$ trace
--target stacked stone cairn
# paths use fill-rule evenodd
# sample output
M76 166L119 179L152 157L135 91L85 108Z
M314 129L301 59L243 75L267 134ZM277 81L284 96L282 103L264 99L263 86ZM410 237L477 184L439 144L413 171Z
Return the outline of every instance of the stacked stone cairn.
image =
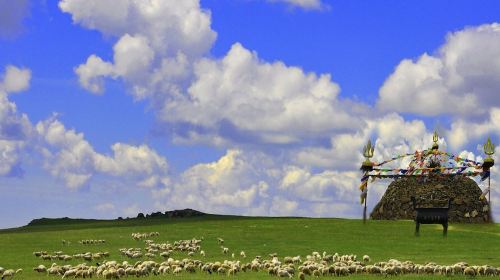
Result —
M370 215L371 219L378 220L395 220L408 219L413 220L416 214L410 197L414 196L417 200L417 207L443 207L447 206L447 198L452 199L449 211L449 221L452 223L489 223L493 222L491 217L489 204L486 199L482 200L480 198L482 191L475 181L465 176L437 176L408 177L397 179L390 184L385 193Z

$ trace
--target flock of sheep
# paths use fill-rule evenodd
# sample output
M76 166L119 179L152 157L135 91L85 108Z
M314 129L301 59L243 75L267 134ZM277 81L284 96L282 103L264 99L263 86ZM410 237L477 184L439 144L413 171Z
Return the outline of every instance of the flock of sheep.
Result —
M61 251L52 252L54 253L49 255L47 251L36 251L38 252L33 252L33 255L40 258L44 260L57 260L70 261L74 259L82 259L86 261L99 260L103 258L111 256L109 252L98 252L94 253L88 252L75 254L71 255L65 254Z
M103 239L99 240L81 240L77 242L84 245L93 245L102 244L106 243L106 240L102 240ZM68 242L64 240L63 239L63 244L65 244L65 242Z
M152 237L156 237L160 235L159 232L152 232L148 233L132 233L131 235L134 240L139 240L148 238Z
M464 262L457 263L453 265L444 266L433 263L421 264L416 264L410 261L400 261L393 259L386 262L380 262L373 264L369 264L370 258L365 255L361 261L354 255L341 255L314 252L303 259L299 256L278 258L274 253L265 259L257 255L253 260L246 262L238 260L228 260L212 262L205 262L201 260L188 258L176 259L169 257L161 262L151 260L137 261L133 263L112 261L106 261L101 264L94 265L80 264L75 266L52 264L49 269L42 266L35 267L35 271L52 275L59 275L64 279L69 277L82 278L95 276L107 279L118 279L131 276L138 277L146 277L152 275L163 275L168 274L177 275L185 273L201 273L225 275L231 276L246 272L256 272L263 271L272 276L288 278L296 277L303 280L308 276L318 277L325 276L348 276L354 274L370 274L392 276L405 274L440 275L493 276L500 275L500 268L488 266L471 266Z
M49 254L45 251L34 252L33 255L44 260L52 260L65 261L80 259L86 262L76 265L52 263L49 267L42 264L32 269L38 273L65 278L86 278L95 277L107 279L119 279L125 277L146 277L152 275L175 275L197 273L202 273L232 276L247 272L263 272L274 277L303 279L310 277L343 276L369 274L373 275L392 276L407 274L432 275L500 276L500 268L489 266L475 266L462 262L451 265L439 265L435 263L417 264L410 261L401 261L394 259L384 262L372 263L370 257L366 255L359 259L356 255L344 255L313 252L305 257L297 256L286 256L282 257L275 253L264 257L258 256L248 260L245 252L241 250L238 257L232 252L231 258L221 261L205 261L206 254L201 246L204 238L198 239L179 240L172 243L163 243L145 238L157 237L160 233L135 233L131 235L134 240L141 240L142 246L135 248L124 248L118 249L122 256L128 257L130 261L120 261L110 260L108 252L74 254L70 255L60 251ZM11 279L23 270L4 269L0 267L0 274L3 279ZM225 247L223 238L217 238L222 254L229 255L229 248Z

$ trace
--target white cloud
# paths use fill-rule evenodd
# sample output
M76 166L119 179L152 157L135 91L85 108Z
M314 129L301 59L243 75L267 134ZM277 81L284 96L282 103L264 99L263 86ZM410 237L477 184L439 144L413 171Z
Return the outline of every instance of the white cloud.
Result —
M79 78L80 85L91 92L97 94L102 94L104 91L104 81L103 77L114 75L114 71L113 66L111 63L103 61L101 58L94 55L90 55L87 60L86 63L79 66L75 69L75 71Z
M407 121L400 115L394 113L383 116L366 120L366 126L357 131L350 133L343 133L337 134L331 137L331 146L327 148L323 147L309 147L301 148L293 157L293 161L300 166L317 167L337 170L342 171L357 170L364 159L362 152L364 146L370 138L376 146L374 160L379 162L392 156L429 148L432 144L432 132L428 131L423 121L417 120ZM447 145L443 138L440 138L439 143L444 150ZM399 164L405 164L405 161Z
M27 116L18 112L15 104L8 99L8 93L16 92L24 90L29 87L30 73L29 69L22 69L12 66L7 66L5 72L0 80L0 176L18 176L22 175L22 170L20 167L22 157L22 153L26 146L32 132L32 126Z
M14 93L27 90L29 88L31 76L31 72L30 69L24 68L20 68L10 65L8 65L2 78L2 82L0 84L0 90L1 90L7 93Z
M151 187L169 183L169 179L167 175L168 169L167 161L146 145L136 146L120 143L113 144L111 148L113 152L112 156L97 153L89 143L84 139L84 135L73 130L66 129L62 123L55 119L50 119L36 124L36 129L41 138L42 145L40 149L45 161L44 167L54 176L63 179L66 185L71 188L78 188L85 184L94 174L103 174L111 176L128 178L137 180L138 186Z
M266 183L259 179L268 178L267 171L264 166L266 160L262 155L256 156L249 156L238 150L230 150L216 162L195 165L184 172L172 189L168 187L169 191L163 191L156 194L159 196L163 196L167 198L169 203L164 204L170 207L184 208L189 207L199 209L210 212L223 212L229 209L234 209L251 208L257 201L257 197L266 197L268 187ZM256 166L258 159L263 159L262 166Z
M211 20L209 11L202 10L198 0L153 0L149 1L129 0L118 1L106 0L61 0L58 5L63 12L71 14L74 23L78 23L87 28L98 30L104 34L119 37L129 34L133 36L140 35L148 39L152 48L164 55L175 55L179 50L190 56L198 56L205 53L212 46L217 34L210 28Z
M104 156L104 155L97 154L95 160L96 169L116 176L126 175L128 173L139 173L151 175L168 169L167 161L146 145L136 146L121 143L117 143L111 146L113 153L113 157Z
M335 130L352 130L364 124L356 114L363 112L366 106L337 98L341 88L328 76L305 73L301 68L288 66L281 62L268 63L260 60L256 53L246 49L240 43L235 43L223 59L206 58L216 36L211 27L210 13L201 9L198 1L183 1L181 6L178 1L121 1L115 9L106 1L62 0L59 5L62 10L72 15L73 21L85 27L98 30L104 34L117 36L113 49L113 62L107 62L92 54L84 64L77 67L75 71L78 75L82 86L94 93L102 93L104 89L103 78L122 79L130 88L135 99L149 98L159 117L176 135L177 142L207 141L204 135L211 134L216 141L211 144L218 145L230 143L235 138L258 142L284 144L297 143L305 139L323 137ZM320 1L293 1L297 5L312 8L322 6Z
M154 192L155 206L163 210L188 207L211 213L239 214L250 215L304 215L311 216L326 215L325 203L340 204L351 204L349 210L345 206L339 206L343 213L348 213L353 217L357 212L359 207L357 203L359 197L357 186L359 179L358 171L341 172L333 171L326 171L317 173L295 166L284 166L284 162L260 152L251 152L240 150L228 150L226 154L215 162L195 165L184 172L175 184Z
M376 148L374 160L381 161L395 155L428 148L432 143L431 133L422 120L407 121L396 113L384 115L363 104L340 98L340 87L326 74L305 73L301 68L289 66L282 62L267 62L236 42L224 57L217 59L208 55L217 34L211 28L210 12L201 9L199 1L102 1L64 0L59 3L62 10L72 15L74 22L91 29L96 29L116 41L113 48L113 61L106 61L92 54L86 62L76 68L82 86L93 92L103 93L105 78L120 79L127 83L135 99L148 99L161 122L172 131L175 143L195 142L214 145L228 149L227 154L214 162L197 164L186 170L167 187L153 192L158 208L195 208L206 212L240 214L297 214L318 216L335 210L346 215L359 213L358 201L359 165L362 160L361 150L367 139L375 140ZM379 109L433 115L448 113L457 116L467 114L474 108L479 116L488 111L488 107L497 103L492 91L498 85L497 46L498 24L492 24L463 30L449 35L447 42L436 56L424 54L415 61L403 60L380 89ZM114 156L98 155L79 134L63 129L68 138L81 138L72 145L62 144L59 152L49 153L54 159L48 169L60 176L75 176L67 179L79 185L95 172L117 175L132 169L112 167L120 162L114 146ZM134 171L142 174L140 185L155 185L163 179L146 168ZM317 8L321 1L287 1L305 8ZM69 169L56 166L66 155L69 159ZM263 143L271 143L280 150L272 155ZM374 187L369 199L382 194L383 188ZM155 169L162 170L160 161L149 156ZM326 139L330 139L330 147L317 146ZM447 143L440 139L440 144L444 149ZM333 201L338 207L326 207ZM482 64L491 72L483 72ZM72 165L73 160L84 163ZM452 137L455 147L458 141Z
M65 128L63 124L54 118L40 122L34 127L26 115L18 112L15 104L8 99L8 94L25 90L29 88L31 73L30 69L23 69L8 65L0 81L0 176L22 176L21 162L24 157L28 157L34 161L38 160L39 152L44 161L44 167L54 176L62 179L69 188L78 188L85 184L96 174L101 174L135 180L138 186L145 187L154 187L169 184L168 169L168 161L146 145L135 146L119 143L112 145L113 156L97 153L91 145L84 138L83 134Z
M462 119L459 119L453 122L450 129L447 134L450 144L454 149L459 149L472 141L486 141L485 139L491 134L496 135L500 135L500 108L496 107L492 107L489 111L489 117L484 120L479 122L475 121L470 121Z
M312 174L307 170L293 166L288 168L280 185L280 189L284 190L288 193L293 195L300 199L308 201L317 202L349 201L353 202L357 200L357 192L355 186L359 181L360 173L355 171L346 172L330 171L326 171L316 174Z
M380 109L391 111L417 113L428 116L433 116L441 114L448 114L468 117L487 113L490 106L500 106L500 102L496 95L500 84L500 38L500 25L496 23L476 27L471 27L449 34L446 42L435 56L424 54L415 61L407 59L402 61L381 88L378 103Z
M321 10L326 8L329 7L320 0L266 0L269 2L282 2L294 7L302 8L306 10Z
M123 1L97 0L88 1L74 0L64 0L59 3L61 10L71 14L74 22L91 29L96 29L106 35L111 35L119 39L114 46L114 59L113 63L104 61L96 55L91 55L85 64L78 66L75 71L79 75L80 84L85 88L94 93L102 93L104 89L103 78L121 78L131 85L132 93L138 99L152 96L159 89L175 90L179 83L188 78L185 68L195 60L208 52L216 38L216 34L211 28L211 20L209 11L202 10L198 0L159 0L147 1L127 0Z
M20 167L21 153L25 146L25 143L21 141L8 141L0 139L0 176L22 176L22 171L18 169Z
M256 53L249 51L239 44L235 44L222 60L203 59L194 65L195 79L188 89L188 95L168 100L160 113L160 118L169 123L189 124L231 138L231 133L250 137L255 141L283 144L297 142L304 138L321 137L336 130L351 130L361 126L364 122L353 113L360 112L363 105L346 106L348 101L342 101L337 98L340 90L338 85L332 81L329 75L317 75L313 73L304 73L300 68L287 66L281 62L269 63L260 61Z

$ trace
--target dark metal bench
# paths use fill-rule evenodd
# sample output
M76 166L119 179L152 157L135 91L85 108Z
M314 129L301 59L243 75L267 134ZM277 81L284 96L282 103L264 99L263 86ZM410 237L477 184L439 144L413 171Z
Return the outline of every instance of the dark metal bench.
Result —
M416 214L415 218L416 226L415 235L419 237L419 232L420 224L442 224L443 228L443 236L447 237L448 221L448 211L450 207L452 199L448 198L447 205L446 207L437 207L425 208L417 207L416 201L415 197L411 197Z

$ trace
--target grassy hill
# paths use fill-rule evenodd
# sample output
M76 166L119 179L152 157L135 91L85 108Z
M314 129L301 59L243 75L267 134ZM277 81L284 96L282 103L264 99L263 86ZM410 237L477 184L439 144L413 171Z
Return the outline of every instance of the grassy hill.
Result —
M206 215L201 217L132 219L111 221L93 220L48 220L19 228L0 231L0 267L17 269L21 268L25 271L14 279L58 279L33 272L33 267L42 264L48 266L55 261L45 261L32 255L34 251L44 250L50 252L61 251L68 254L109 251L111 255L108 260L128 260L119 254L118 248L144 247L144 241L136 241L131 238L132 232L160 232L160 236L151 238L157 242L164 242L203 237L202 248L208 255L204 258L198 255L194 258L209 261L232 259L222 253L217 242L218 237L223 238L230 251L238 254L243 249L248 257L244 261L249 261L257 255L266 256L271 253L277 253L280 257L300 255L304 257L313 251L344 254L370 255L373 262L386 261L392 258L423 263L431 261L441 264L449 264L465 261L471 264L500 266L500 224L450 224L448 237L443 239L441 225L422 225L420 238L414 237L414 223L410 221L368 221L366 225L359 220L335 219L286 218L260 218ZM199 272L193 275L171 276L171 279L192 279L225 278L225 276L209 276ZM263 272L240 273L237 277L243 279L272 279ZM84 239L104 239L107 243L96 245L82 245L77 242ZM403 276L404 279L444 279L447 277L427 276ZM173 258L180 259L187 257L186 253L175 253ZM70 245L62 245L62 239L70 241ZM84 261L73 260L67 264L77 264ZM152 277L152 279L169 279L164 276ZM367 276L352 276L350 278L363 279ZM157 257L155 261L162 261L162 257Z

